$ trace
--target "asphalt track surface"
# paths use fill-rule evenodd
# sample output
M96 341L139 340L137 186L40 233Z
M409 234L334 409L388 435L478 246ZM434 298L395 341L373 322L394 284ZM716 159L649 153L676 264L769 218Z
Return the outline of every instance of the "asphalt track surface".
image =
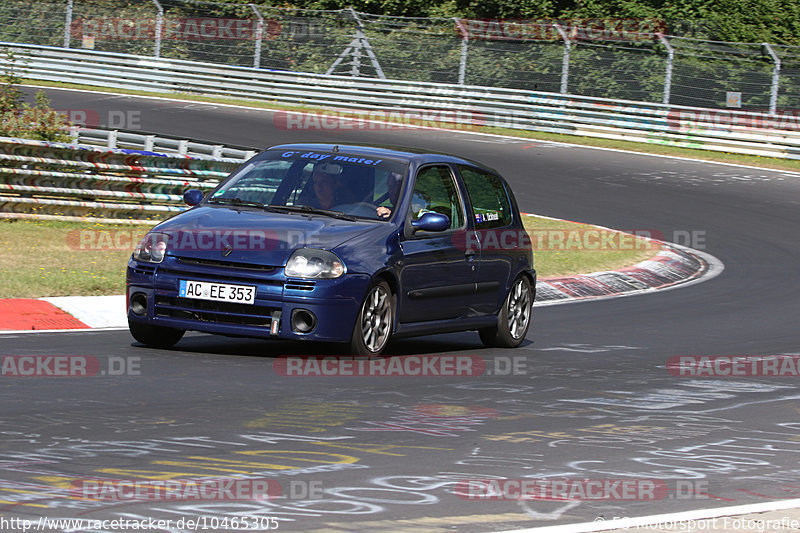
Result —
M271 112L55 90L49 92L55 108L131 113L143 130L257 147L292 141L363 142L416 146L464 155L498 169L510 181L523 211L626 229L657 229L669 240L694 232L705 240L693 243L724 262L724 273L706 282L655 294L538 308L527 341L517 350L485 350L474 332L395 341L389 355L474 355L486 360L492 375L424 378L282 377L272 367L279 355L324 353L325 347L189 334L172 350L148 349L133 342L127 331L0 335L0 355L92 355L137 365L139 374L82 378L1 378L0 517L100 519L154 517L176 520L200 517L275 517L285 531L488 531L590 522L600 517L637 516L797 498L800 473L800 394L797 377L677 377L664 367L672 356L799 354L800 350L797 236L800 232L800 175L522 140L435 131L285 131L275 127ZM82 480L187 479L202 476L270 479L280 482L284 497L267 501L82 501L69 487ZM603 500L475 500L456 495L459 481L488 478L658 480L668 489L655 500L636 501L610 493Z

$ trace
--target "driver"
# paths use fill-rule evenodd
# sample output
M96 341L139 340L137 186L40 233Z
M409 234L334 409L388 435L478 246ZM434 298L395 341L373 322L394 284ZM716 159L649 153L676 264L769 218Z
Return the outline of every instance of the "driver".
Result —
M377 207L377 216L382 219L388 219L398 201L402 180L402 175L396 172L392 172L387 175L387 193L390 206L381 206Z
M316 198L315 206L324 209L329 209L338 204L342 203L341 198L343 193L341 179L342 166L326 162L316 164L312 173L313 187Z

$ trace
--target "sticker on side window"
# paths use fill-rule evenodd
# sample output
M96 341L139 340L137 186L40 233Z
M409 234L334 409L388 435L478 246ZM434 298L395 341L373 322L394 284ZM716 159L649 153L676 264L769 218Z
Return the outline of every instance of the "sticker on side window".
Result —
M500 214L496 211L491 211L484 213L476 213L475 216L476 222L480 223L483 222L495 221L500 219Z

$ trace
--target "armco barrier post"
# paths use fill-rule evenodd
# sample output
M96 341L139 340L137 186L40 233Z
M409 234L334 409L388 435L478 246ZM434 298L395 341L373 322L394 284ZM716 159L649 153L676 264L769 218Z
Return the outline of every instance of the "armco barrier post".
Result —
M108 131L107 144L107 148L110 149L115 149L117 146L117 141L118 131L116 130L110 130L112 131Z

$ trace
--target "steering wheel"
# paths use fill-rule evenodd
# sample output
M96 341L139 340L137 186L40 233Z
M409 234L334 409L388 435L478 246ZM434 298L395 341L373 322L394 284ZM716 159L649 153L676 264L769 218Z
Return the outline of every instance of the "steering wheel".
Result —
M377 205L367 202L356 202L354 203L343 204L332 207L334 208L331 209L343 212L350 215L368 217L376 217Z

